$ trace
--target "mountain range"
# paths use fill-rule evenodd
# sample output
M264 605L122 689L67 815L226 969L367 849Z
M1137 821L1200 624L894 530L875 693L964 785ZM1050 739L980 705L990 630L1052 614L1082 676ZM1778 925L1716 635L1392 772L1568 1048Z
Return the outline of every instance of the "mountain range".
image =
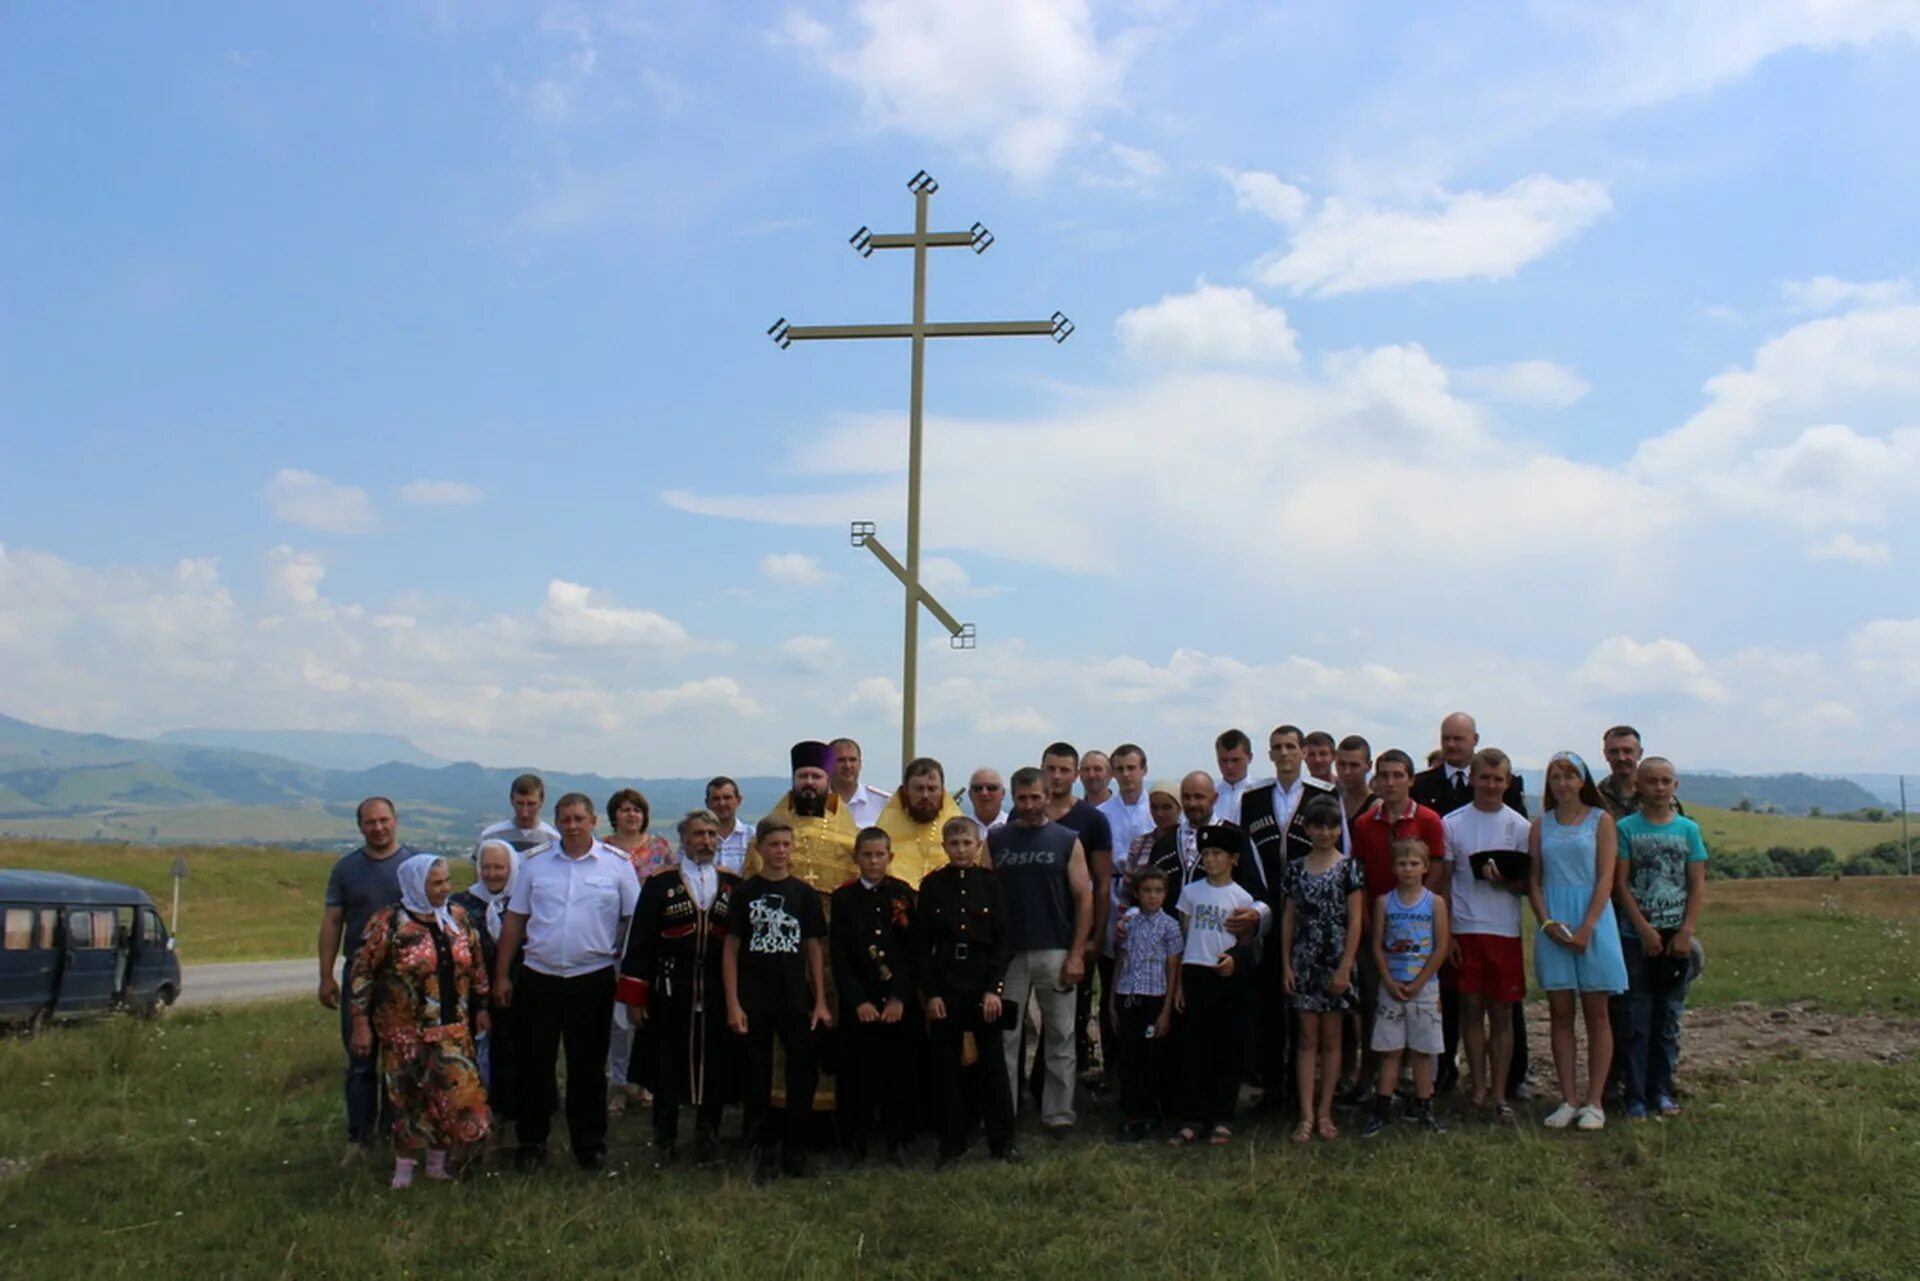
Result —
M399 811L403 840L428 849L465 850L483 825L509 815L509 784L524 768L493 768L470 762L422 764L396 759L354 768L335 768L239 746L206 746L206 741L281 745L318 759L357 760L384 736L291 734L185 731L149 741L52 730L0 714L0 834L161 843L230 843L335 848L357 841L353 810L365 796L390 796ZM613 779L597 775L543 772L550 803L566 792L585 792L600 810L614 790L632 785L646 794L659 825L704 802L705 779ZM742 778L743 814L757 814L787 785L784 779ZM397 737L389 743L416 760L437 760Z
M398 736L297 731L179 730L150 741L56 730L0 715L0 835L161 843L232 843L336 849L356 842L353 809L367 795L390 796L399 810L403 839L423 848L464 851L484 824L507 815L509 783L524 769L441 761ZM1806 814L1815 809L1830 814L1882 806L1897 792L1897 776L1823 777L1799 773L1747 777L1713 771L1683 775L1681 795L1694 804ZM620 787L635 786L647 795L660 828L703 801L705 778L629 779L544 772L549 802L572 790L587 793L599 808ZM779 778L741 778L744 817L762 813L787 784ZM1538 770L1527 770L1529 792L1537 790Z

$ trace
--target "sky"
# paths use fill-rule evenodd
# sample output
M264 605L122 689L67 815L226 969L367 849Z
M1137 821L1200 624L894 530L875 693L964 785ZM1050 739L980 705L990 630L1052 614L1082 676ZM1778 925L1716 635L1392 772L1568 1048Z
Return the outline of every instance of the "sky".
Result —
M911 255L851 252L855 229L911 231L915 172L934 175L933 229L991 228L991 249L930 254L933 320L1073 319L1072 338L937 339L927 349L924 582L979 638L968 652L923 620L919 748L959 770L1033 762L1047 741L1145 745L1155 774L1208 765L1216 732L1288 722L1424 752L1448 711L1474 712L1484 739L1532 763L1625 720L1684 768L1827 771L1920 769L1920 290L1920 0L1537 0L1523 5L1282 3L463 3L400 0L371 6L10 6L0 27L0 712L61 728L133 735L202 726L393 731L444 757L649 777L781 773L793 739L854 735L882 784L898 770L902 589L847 533L861 519L904 556L908 348L902 342L772 344L767 326L907 320Z

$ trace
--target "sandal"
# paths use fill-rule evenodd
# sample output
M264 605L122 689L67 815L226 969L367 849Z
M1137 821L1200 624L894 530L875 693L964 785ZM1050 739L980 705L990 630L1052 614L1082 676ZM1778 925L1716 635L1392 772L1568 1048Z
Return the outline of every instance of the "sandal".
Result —
M1292 1133L1292 1141L1297 1144L1306 1144L1312 1141L1314 1129L1313 1122L1309 1120L1301 1120Z
M1502 1125L1513 1125L1517 1123L1516 1113L1511 1104L1503 1101L1497 1104L1494 1110L1495 1122Z
M1168 1146L1178 1148L1195 1142L1198 1136L1192 1127L1183 1127L1166 1140Z
M1216 1147L1228 1144L1233 1136L1230 1128L1225 1125L1217 1125L1212 1128L1209 1138L1209 1144Z
M1322 1117L1317 1123L1316 1132L1321 1139L1330 1141L1338 1139L1340 1133L1338 1128L1330 1117Z

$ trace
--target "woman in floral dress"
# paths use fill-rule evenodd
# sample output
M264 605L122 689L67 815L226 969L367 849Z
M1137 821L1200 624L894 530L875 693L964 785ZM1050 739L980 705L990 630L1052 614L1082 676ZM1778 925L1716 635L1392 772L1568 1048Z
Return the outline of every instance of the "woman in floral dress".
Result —
M446 862L436 855L412 855L400 868L401 905L378 914L369 922L354 968L351 995L353 1053L366 1054L377 1030L383 1081L394 1115L395 1167L391 1187L409 1187L421 1150L426 1151L425 1176L439 1181L452 1177L446 1166L447 1150L479 1143L489 1134L490 1115L475 1059L474 1030L489 1027L486 1000L488 988L480 943L464 910L449 903L451 884Z

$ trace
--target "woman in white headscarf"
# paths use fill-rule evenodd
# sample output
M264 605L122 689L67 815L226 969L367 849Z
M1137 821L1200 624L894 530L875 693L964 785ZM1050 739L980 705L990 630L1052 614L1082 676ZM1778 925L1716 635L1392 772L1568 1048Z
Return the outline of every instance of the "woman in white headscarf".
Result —
M475 1057L474 1033L488 1029L487 978L479 936L464 909L450 902L451 883L445 859L425 854L409 857L398 870L402 904L377 915L368 924L353 970L351 1051L362 1056L370 1051L377 1028L381 1074L393 1111L394 1189L410 1186L421 1150L426 1152L425 1175L431 1179L448 1179L447 1152L485 1140L491 1120Z
M503 915L519 875L523 855L504 840L483 840L476 853L478 878L469 889L452 894L451 901L465 910L479 938L486 974L492 975ZM483 1085L488 1091L490 1108L496 1123L513 1120L513 1104L516 1094L510 1009L493 1010L491 1030L476 1030L477 1059ZM518 979L519 958L515 957L513 978Z

